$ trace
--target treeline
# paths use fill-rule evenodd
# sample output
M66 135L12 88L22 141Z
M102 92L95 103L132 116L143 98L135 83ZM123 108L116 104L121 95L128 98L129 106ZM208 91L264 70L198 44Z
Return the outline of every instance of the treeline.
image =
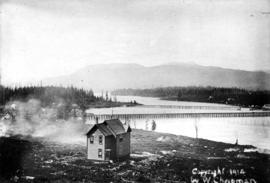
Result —
M165 88L143 89L122 89L116 90L111 93L114 95L130 95L139 96L154 97L158 97L164 99L171 100L186 101L201 102L218 103L249 107L257 107L259 108L266 104L270 104L270 91L255 91L236 88L209 87L163 87Z
M30 99L31 98L40 100L42 106L48 106L53 104L54 103L63 103L68 107L70 107L75 104L79 106L80 109L84 110L88 108L94 103L101 102L106 102L104 98L94 96L93 91L91 90L85 90L72 87L56 87L52 86L44 87L35 86L31 87L17 87L13 88L0 86L0 105L4 106L7 102L12 101L26 101Z

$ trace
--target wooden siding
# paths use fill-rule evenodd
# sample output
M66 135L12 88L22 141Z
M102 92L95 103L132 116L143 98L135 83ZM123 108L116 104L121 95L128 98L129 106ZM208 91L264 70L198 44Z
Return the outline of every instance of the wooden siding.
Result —
M122 158L129 157L130 155L130 133L126 133L118 135L117 134L116 140L117 154L117 158L121 159ZM122 141L119 140L122 138Z
M97 129L92 135L93 137L94 135L94 142L92 145L90 142L90 136L87 137L87 157L88 159L99 160L105 160L105 138L103 134ZM102 158L98 157L98 149L102 149ZM102 144L99 144L99 136L102 136Z
M115 160L117 159L116 152L116 140L114 136L106 136L105 138L106 140L105 149L111 149L110 158L111 160Z

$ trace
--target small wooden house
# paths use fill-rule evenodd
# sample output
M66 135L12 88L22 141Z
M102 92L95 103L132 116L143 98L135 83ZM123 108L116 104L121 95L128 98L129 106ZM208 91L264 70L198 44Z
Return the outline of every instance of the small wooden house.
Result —
M123 125L121 121L118 119L113 119L109 120L105 120L103 123L97 124L96 124L88 131L87 136L87 157L88 159L105 161L112 160L117 160L129 158L130 154L130 135L131 129L129 126Z

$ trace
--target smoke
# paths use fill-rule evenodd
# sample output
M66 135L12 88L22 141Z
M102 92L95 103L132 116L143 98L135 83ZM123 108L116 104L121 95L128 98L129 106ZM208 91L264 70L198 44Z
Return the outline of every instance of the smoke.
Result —
M33 137L43 137L49 140L56 141L63 143L72 143L85 144L85 135L86 131L89 127L84 123L82 115L82 111L78 108L76 104L72 105L74 107L66 113L67 110L64 110L65 103L61 100L57 103L53 103L51 106L43 107L40 101L35 99L30 99L26 102L14 101L10 102L5 106L4 113L0 120L0 136L25 135L29 135ZM65 119L59 119L59 115L65 116Z

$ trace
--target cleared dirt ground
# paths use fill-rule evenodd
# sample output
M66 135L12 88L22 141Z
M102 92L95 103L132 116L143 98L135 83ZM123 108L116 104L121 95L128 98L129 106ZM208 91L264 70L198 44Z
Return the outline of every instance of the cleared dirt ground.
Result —
M94 162L86 159L86 146L77 144L65 144L54 142L41 138L33 138L29 136L0 137L0 182L176 182L192 182L197 183L201 182L244 183L253 183L257 182L265 183L270 182L270 159L269 155L258 153L254 147L250 146L242 146L180 136L134 129L132 133L131 146L132 152L130 160L119 162Z

